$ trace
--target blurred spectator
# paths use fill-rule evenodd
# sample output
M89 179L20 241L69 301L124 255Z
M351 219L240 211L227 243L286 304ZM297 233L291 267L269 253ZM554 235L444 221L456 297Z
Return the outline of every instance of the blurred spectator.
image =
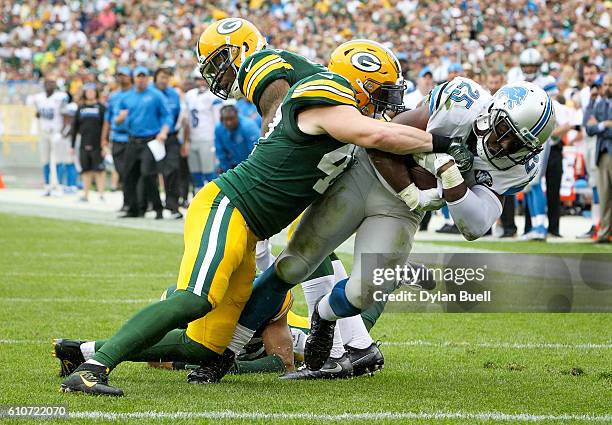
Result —
M119 84L119 89L112 93L109 98L106 111L102 137L102 144L109 145L109 130L110 132L110 142L114 166L119 176L119 181L122 185L123 199L123 205L120 211L127 211L128 205L132 204L135 200L129 199L129 195L126 191L125 179L126 169L126 155L129 136L126 122L119 124L115 123L115 119L120 112L119 105L122 99L128 92L131 88L132 84L131 69L125 65L117 69L116 77Z
M578 237L582 239L589 239L596 238L600 219L600 210L599 195L597 187L598 171L596 164L596 137L587 134L585 138L584 149L584 155L588 178L588 183L592 190L591 212L592 224L590 229L584 234ZM579 93L580 101L582 107L583 117L588 107L592 108L599 97L600 84L598 83L599 73L599 67L594 63L587 63L583 68L583 73L584 85Z
M609 243L612 236L612 74L608 73L604 79L601 92L601 99L591 107L587 108L584 118L586 131L589 136L597 135L596 162L599 172L598 186L600 195L601 215L600 227L597 239L597 243Z
M211 93L205 80L200 75L197 79L197 86L186 93L185 98L185 106L188 113L188 130L186 138L186 149L188 149L188 161L195 192L199 191L206 183L213 180L216 176L215 137L215 127L219 120L219 112L223 101Z
M149 83L149 72L146 67L138 66L133 70L134 86L119 102L120 111L114 121L118 124L122 124L125 120L129 136L129 142L126 154L125 179L126 191L129 199L134 200L123 217L143 217L146 211L148 202L152 202L153 208L156 212L156 219L163 219L163 209L160 198L157 178L158 170L157 164L152 152L147 143L155 139L160 145L164 143L173 124L173 119L163 94Z
M416 86L413 91L405 94L404 99L404 104L406 108L411 109L415 109L419 102L430 92L433 87L433 82L432 73L428 67L424 67L419 73L417 81Z
M180 113L181 101L177 90L169 86L170 77L174 74L170 68L159 68L154 75L154 86L165 96L167 105L171 115L171 125L165 143L166 154L161 163L161 172L163 176L165 193L165 207L172 213L172 218L179 219L183 217L179 210L179 162L181 148L181 144L178 138L178 132L182 122L178 121Z
M258 127L261 127L262 119L257 110L256 106L245 98L240 98L236 103L236 107L238 111L239 115L246 117L254 121Z
M107 147L106 141L103 145L101 141L103 122L104 124L105 108L98 100L98 92L95 84L87 84L84 88L83 97L77 110L73 120L71 146L74 151L77 135L81 134L81 141L79 151L79 160L81 168L81 175L83 182L83 196L79 199L83 202L88 202L91 185L94 177L100 200L104 201L105 179L104 151Z
M220 164L220 171L224 172L235 167L247 158L253 149L259 137L260 129L253 120L239 115L237 110L234 105L229 104L222 107L220 111L220 116L221 122L215 126L215 144L216 154Z
M561 211L561 205L560 192L563 169L563 158L562 151L564 143L572 144L582 138L581 130L582 116L577 110L572 107L566 106L565 98L560 94L554 104L557 126L553 131L549 143L550 147L546 167L546 191L548 223L548 235L555 237L561 237L559 230L559 223ZM571 132L573 137L570 142L569 138Z

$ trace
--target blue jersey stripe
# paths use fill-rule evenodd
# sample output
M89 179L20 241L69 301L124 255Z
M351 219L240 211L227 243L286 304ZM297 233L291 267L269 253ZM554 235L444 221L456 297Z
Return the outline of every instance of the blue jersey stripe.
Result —
M440 85L435 86L432 91L430 96L429 109L429 114L432 115L434 111L435 107L436 99L438 93L442 86Z

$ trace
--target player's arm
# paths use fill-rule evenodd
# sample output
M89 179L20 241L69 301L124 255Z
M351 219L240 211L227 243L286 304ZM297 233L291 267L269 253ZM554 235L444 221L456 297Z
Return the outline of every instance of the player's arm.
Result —
M264 135L268 130L269 125L273 120L275 113L282 102L290 87L288 82L283 79L278 79L269 84L262 93L259 99L258 105L262 115L261 135Z
M287 314L277 320L269 323L263 331L262 335L264 346L268 355L275 355L281 358L288 372L294 370L294 364L293 341L287 322Z
M442 144L446 146L450 145L450 139L440 136L435 136L422 130L409 126L376 120L362 115L355 107L346 105L314 107L299 112L298 122L300 130L307 134L315 135L327 133L335 139L342 142L401 155L412 153L422 153L440 151L438 146Z
M484 235L501 215L502 211L501 196L482 185L477 184L469 188L464 181L459 169L450 155L445 158L437 158L435 164L436 174L441 179L443 196L446 201L450 214L461 233L468 240L476 240Z
M401 193L405 189L412 184L412 179L405 163L404 157L390 153L374 149L368 149L368 153L373 164L379 173L385 180L397 193ZM427 126L427 122L429 118L429 113L427 103L423 103L413 110L405 111L399 114L393 118L392 122L425 130Z

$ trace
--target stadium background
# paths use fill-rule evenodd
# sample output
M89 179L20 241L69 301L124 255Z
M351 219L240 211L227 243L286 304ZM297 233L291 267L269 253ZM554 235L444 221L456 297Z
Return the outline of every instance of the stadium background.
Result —
M175 69L174 86L185 90L194 67L193 49L199 35L210 21L229 16L240 16L253 20L266 36L271 46L296 52L310 59L324 63L335 46L352 38L371 38L384 43L398 54L411 91L421 70L427 67L434 73L434 80L445 80L449 65L460 64L464 75L483 83L487 74L494 70L504 73L516 73L520 51L534 46L542 53L546 65L544 71L556 77L559 89L571 106L580 107L575 95L582 86L582 67L588 62L597 63L603 70L608 69L612 53L609 41L611 2L513 0L508 2L484 2L472 0L419 1L415 0L340 1L330 0L312 1L270 0L198 2L193 0L174 2L152 0L136 2L98 0L92 2L70 1L28 1L2 2L0 28L0 135L1 146L0 166L18 186L33 186L38 184L37 136L33 110L25 106L28 96L41 90L40 77L53 75L61 89L75 95L86 82L97 82L104 98L116 88L114 77L117 67L123 65L144 65L153 70L163 65ZM565 179L565 193L570 194L574 183ZM571 162L575 157L574 147L565 151ZM573 163L568 163L568 176Z

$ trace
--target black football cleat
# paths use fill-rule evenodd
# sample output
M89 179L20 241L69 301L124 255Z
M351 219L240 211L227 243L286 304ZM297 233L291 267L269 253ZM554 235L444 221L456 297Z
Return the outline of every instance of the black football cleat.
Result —
M109 369L105 367L85 363L80 366L61 383L60 392L81 392L92 395L123 396L124 394L122 390L108 385L108 377Z
M59 377L66 377L76 370L78 366L85 362L83 355L80 349L80 345L86 341L66 339L53 339L52 343L53 345L53 350L52 355L58 359L60 363L60 368Z
M314 371L321 369L326 361L330 356L331 349L333 344L334 331L336 323L335 321L329 321L321 318L318 312L318 308L319 302L316 303L311 319L311 330L306 340L304 352L304 361L307 368Z
M230 370L234 364L235 354L227 348L224 353L215 360L192 370L188 375L187 378L188 383L197 384L209 384L218 383Z
M308 367L303 367L293 372L289 372L279 378L283 380L303 380L326 379L347 379L353 377L353 367L347 353L345 353L339 358L335 358L329 357L324 363L322 368L314 371L307 368Z
M354 376L360 376L366 374L372 375L377 371L384 367L384 358L382 353L379 348L378 344L373 342L369 347L361 349L355 348L348 345L343 346L347 352L353 367L353 372Z

